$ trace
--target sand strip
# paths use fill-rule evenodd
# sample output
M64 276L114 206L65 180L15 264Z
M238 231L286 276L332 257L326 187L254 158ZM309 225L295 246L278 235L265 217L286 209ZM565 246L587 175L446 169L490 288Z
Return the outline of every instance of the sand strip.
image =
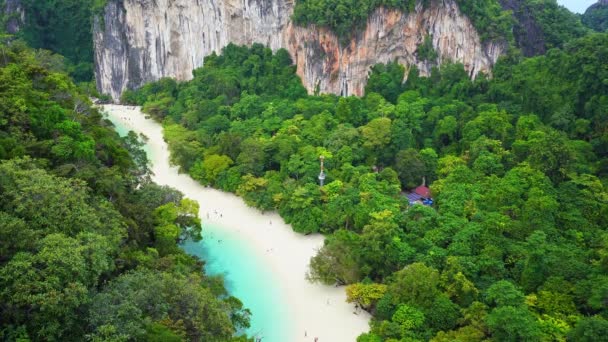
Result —
M146 119L139 107L112 105L102 106L113 121L119 121L123 125L138 133L142 133L149 138L148 145L152 153L152 163L153 179L157 184L171 186L183 192L186 196L199 202L201 219L238 234L248 241L252 248L264 261L280 281L282 297L286 298L286 308L289 313L293 332L290 332L290 341L313 341L316 336L319 342L348 342L355 341L358 335L368 330L369 315L363 311L354 315L355 307L345 302L345 289L308 283L305 278L309 260L323 244L323 237L319 235L304 236L296 233L275 213L264 213L246 206L243 200L232 194L204 187L185 174L179 174L177 168L169 166L169 152L163 137L161 125L150 119ZM215 211L222 214L207 217L206 213Z

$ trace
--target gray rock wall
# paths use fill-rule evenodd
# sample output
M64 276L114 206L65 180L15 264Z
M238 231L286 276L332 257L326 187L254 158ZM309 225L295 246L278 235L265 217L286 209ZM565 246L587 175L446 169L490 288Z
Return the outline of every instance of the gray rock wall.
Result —
M448 61L461 62L472 77L481 72L488 73L504 49L503 44L492 43L482 44L478 35L468 18L462 15L453 0L436 0L430 8L424 9L419 5L414 13L404 14L398 11L379 8L370 16L364 31L359 33L347 45L341 45L333 33L324 28L296 26L289 21L293 8L293 0L112 0L106 7L103 20L97 19L94 25L94 36L97 85L101 92L109 94L116 100L126 88L135 88L162 77L173 77L179 80L189 80L192 76L192 70L202 65L205 56L219 51L229 43L242 44L262 43L273 49L285 48L290 52L303 83L310 92L318 86L321 92L348 95L362 95L369 69L372 65L397 60L406 66L417 65L425 75L429 72L429 63L417 60L415 51L427 35L431 35L440 63Z
M18 32L22 26L25 20L25 14L22 6L20 0L5 0L4 4L4 8L0 8L8 17L6 25L6 29L8 33L13 34Z

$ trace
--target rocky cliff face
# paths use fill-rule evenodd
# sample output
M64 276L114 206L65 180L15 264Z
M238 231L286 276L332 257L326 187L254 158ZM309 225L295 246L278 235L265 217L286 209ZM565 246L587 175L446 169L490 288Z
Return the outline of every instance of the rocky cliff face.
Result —
M5 0L4 4L4 8L0 8L0 11L4 12L7 15L8 19L6 23L6 31L11 34L14 34L18 32L23 24L25 19L25 14L22 6L20 0Z
M296 26L289 21L293 8L293 0L112 0L106 7L103 20L97 19L94 24L94 37L97 81L99 89L117 99L123 91L163 77L174 77L180 80L190 79L192 70L202 65L204 57L213 52L218 52L229 43L242 44L262 43L273 49L287 48L297 66L297 71L307 89L344 95L362 95L370 66L395 60L407 66L417 65L424 75L429 73L429 62L417 60L415 51L427 35L432 37L433 45L438 54L440 63L448 61L462 62L471 76L489 71L506 47L501 43L482 43L470 20L461 14L454 0L438 0L425 10L419 5L413 13L405 14L395 10L378 9L370 16L364 31L355 35L349 43L342 45L333 33L324 28Z
M608 32L608 0L599 0L598 2L588 8L582 16L582 20L583 24L590 28L599 32Z
M523 54L528 57L546 53L545 43L545 39L543 31L541 27L534 17L531 11L522 0L500 0L503 9L512 11L516 23L513 29L513 33L518 47L521 49Z

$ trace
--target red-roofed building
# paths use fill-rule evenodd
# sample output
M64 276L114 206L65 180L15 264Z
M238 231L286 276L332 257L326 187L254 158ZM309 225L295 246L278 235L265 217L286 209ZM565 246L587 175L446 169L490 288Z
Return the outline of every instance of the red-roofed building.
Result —
M430 189L427 187L423 185L419 186L413 191L417 194L424 198L428 198L427 199L431 198Z

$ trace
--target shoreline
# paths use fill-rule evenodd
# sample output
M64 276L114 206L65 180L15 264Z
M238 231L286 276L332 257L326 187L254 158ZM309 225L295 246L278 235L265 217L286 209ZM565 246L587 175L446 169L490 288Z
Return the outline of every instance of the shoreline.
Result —
M354 305L346 303L346 295L343 287L335 287L309 283L305 278L309 260L323 244L324 237L319 234L305 236L294 232L275 211L263 213L256 209L247 206L241 198L233 194L205 187L184 174L178 174L177 168L169 165L169 152L163 138L161 125L152 119L147 119L137 106L104 105L100 107L107 113L112 112L112 122L118 121L125 127L147 136L153 174L152 178L157 184L171 186L181 191L186 196L199 202L200 208L199 216L204 223L217 227L246 242L248 247L272 274L272 278L276 281L280 292L277 296L285 307L280 309L289 317L290 324L288 335L289 341L313 341L316 336L319 342L346 342L355 341L357 336L369 330L368 322L371 316L363 311L356 315ZM274 342L264 338L263 342ZM206 232L203 227L203 240ZM216 210L220 215L214 214Z

